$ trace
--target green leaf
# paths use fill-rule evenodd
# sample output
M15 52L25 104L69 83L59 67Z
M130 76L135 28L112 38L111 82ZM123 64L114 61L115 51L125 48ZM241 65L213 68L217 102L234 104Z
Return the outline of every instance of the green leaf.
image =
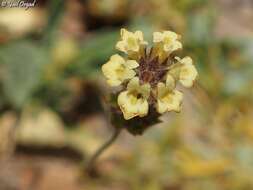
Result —
M40 78L42 73L43 67L47 62L47 61L44 49L40 48L29 42L17 42L9 45L4 48L0 55L0 58L3 62L3 73L2 80L4 93L9 102L15 107L19 108L28 101L32 94L34 89L38 84L40 82Z
M49 1L49 8L48 17L48 21L43 33L44 33L44 42L50 44L53 39L54 33L57 28L62 16L64 12L65 4L65 0L51 0L53 1Z

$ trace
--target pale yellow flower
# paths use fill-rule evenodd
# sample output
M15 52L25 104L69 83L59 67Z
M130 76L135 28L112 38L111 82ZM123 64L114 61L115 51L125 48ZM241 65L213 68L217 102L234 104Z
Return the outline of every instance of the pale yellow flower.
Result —
M141 31L137 31L133 33L128 31L125 29L121 29L121 41L117 42L116 47L117 49L126 53L128 53L130 51L134 52L138 52L140 50L140 46L143 45L147 44L148 43L144 41L143 37L143 33Z
M190 57L186 57L182 59L181 59L177 57L176 58L180 64L180 70L178 78L179 76L179 81L183 86L188 87L188 88L192 86L198 75L198 73L195 67L191 58Z
M178 42L179 36L175 32L169 31L166 31L162 32L154 32L153 35L153 42L156 43L161 43L162 47L162 49L166 52L172 52L174 51L182 48L182 44L179 40Z
M119 55L118 54L114 54L116 55L111 56L110 60L102 66L102 71L105 76L107 79L107 83L111 86L118 86L123 82L128 79L129 79L133 78L136 74L136 73L133 69L138 67L140 65L134 60L127 60L127 61Z
M117 54L111 57L109 61L102 66L102 70L110 86L117 86L121 85L122 88L115 89L118 97L117 102L124 118L127 120L137 117L143 117L148 115L149 109L153 111L155 108L157 113L161 114L172 111L179 112L181 111L181 107L183 95L180 91L176 90L176 85L179 83L186 87L191 87L196 79L198 74L191 58L187 57L182 58L176 57L179 53L175 51L183 48L179 35L171 31L153 32L153 46L149 47L143 37L143 33L140 31L131 32L121 28L121 39L116 45L117 49L127 54L124 58ZM172 52L176 53L172 58L171 54Z
M181 103L183 98L183 94L180 91L176 90L175 89L175 82L174 78L170 75L167 75L166 84L159 82L157 86L157 104L156 109L157 107L157 112L161 114L170 111L174 111L179 112L181 109Z
M128 82L127 90L120 93L118 97L118 104L122 112L125 119L128 120L137 116L142 117L143 117L148 114L148 100L150 93L150 88L151 88L149 84L145 84L141 85L139 83L139 78L137 77L133 77L135 78L131 79L129 83Z

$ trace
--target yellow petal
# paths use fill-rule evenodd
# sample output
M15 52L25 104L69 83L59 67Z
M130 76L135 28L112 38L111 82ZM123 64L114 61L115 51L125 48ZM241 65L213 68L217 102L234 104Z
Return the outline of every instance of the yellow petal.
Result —
M124 118L127 120L137 116L142 117L148 114L148 102L147 100L149 96L150 92L150 85L148 84L140 85L139 82L139 78L137 77L133 77L129 82L127 87L127 91L121 92L118 97L118 104L120 108L123 113Z
M139 51L139 44L136 38L133 37L135 36L129 36L126 40L127 48L128 50L136 52Z
M160 100L158 100L157 103L157 112L161 114L165 113L166 111L167 113L167 104L163 102Z
M168 91L168 92L164 94L164 92L167 92L163 89L162 88L163 92L159 92L163 94L163 96L158 97L157 104L157 111L162 114L162 113L166 112L173 111L179 112L181 109L181 104L183 96L183 94L179 91L175 90L171 91Z
M116 43L116 49L118 49L120 51L127 53L126 47L127 45L125 41L120 41Z
M168 50L166 51L174 51L182 48L182 43L181 43L178 41L174 41L173 43L168 46ZM164 48L166 49L167 46L165 44Z
M188 56L186 57L185 57L182 59L181 59L178 57L175 58L183 64L193 64L193 63L192 59Z
M164 50L166 51L170 51L171 52L182 48L182 44L178 41L173 41L173 42L165 44L164 45Z
M116 79L108 79L107 81L108 85L112 86L113 87L119 86L122 82L120 80Z
M187 87L191 87L196 79L198 74L196 69L191 58L190 57L186 57L178 61L182 64L180 71L179 80L183 86Z
M133 33L128 31L125 29L121 29L121 41L119 41L116 45L116 47L117 49L126 53L134 52L138 52L140 50L140 46L144 44L146 44L148 43L144 41L143 37L143 33L141 31L137 31Z
M164 38L169 38L171 40L177 40L178 39L178 35L174 32L170 31L164 31L163 34L164 34Z
M144 34L140 31L135 31L134 36L135 34L135 37L141 41L143 41L144 40L143 35Z
M196 69L194 65L186 65L182 66L180 74L180 80L179 80L183 86L187 87L189 87L187 88L192 87L192 86L194 82L197 77L198 74Z
M139 65L137 61L133 60L127 60L125 64L126 67L130 69L133 69L138 67Z
M112 55L110 58L110 59L112 62L116 62L120 64L124 64L125 62L124 58L119 55L120 54L114 54L116 55Z
M118 97L118 104L122 112L125 119L128 120L136 116L137 114L137 112L133 106L131 106L130 99L128 96L128 91L123 91L125 92L121 92Z
M137 106L138 106L138 112L140 117L143 117L147 115L148 113L148 104L147 100L143 98L144 99L139 99Z
M130 91L134 91L140 88L138 87L140 86L139 83L139 78L137 77L133 77L135 78L132 78L129 82L127 86L127 89Z
M139 89L139 93L141 93L144 98L147 99L149 98L151 88L150 84L146 84L142 85Z
M106 78L117 78L116 74L116 70L118 70L121 66L122 65L116 62L109 61L103 65L102 66L102 71Z
M128 120L133 118L134 117L138 116L142 117L148 114L148 101L142 98L138 98L132 94L127 91L123 91L125 92L121 92L118 97L118 105L119 105L125 119Z
M127 99L128 91L124 91L120 93L118 97L118 101L117 99L119 106L121 106L127 103Z
M120 31L120 33L122 40L124 40L128 38L131 34L131 32L130 32L124 28L123 27Z
M169 70L168 74L172 76L175 80L178 80L180 75L181 65L179 64L174 64L168 68Z
M157 93L158 99L162 99L163 97L167 95L167 92L168 94L170 90L167 88L166 89L166 85L164 83L160 82L159 82L157 86Z
M125 32L128 31L124 28L121 28L120 33L121 37L123 37Z
M172 75L168 74L167 73L166 82L166 86L169 90L173 90L174 89L176 84L175 85L175 80Z
M136 74L136 73L134 70L130 69L125 66L126 64L125 60L120 55L116 54L116 55L111 56L110 60L102 66L102 71L105 76L107 79L108 84L111 86L117 86L121 84L125 80L133 78Z
M125 69L123 73L122 74L122 80L128 79L132 79L136 74L137 73L133 70L129 69Z
M137 77L133 77L135 78L132 78L128 84L127 88L128 90L128 91L132 92L136 92L140 94L142 94L140 95L146 99L148 99L148 98L150 94L151 87L150 84L146 84L140 85L139 82L139 78Z
M145 41L144 40L143 33L140 31L136 31L134 34L135 36L138 40L140 45L146 45L149 43Z
M182 48L182 46L181 42L178 41L179 37L175 32L169 31L165 31L161 33L159 32L154 32L153 35L153 39L154 43L158 43L161 42L163 47L163 49L165 52L169 52L169 53L181 48Z
M156 43L161 42L163 39L163 34L160 32L154 32L153 35L153 42Z

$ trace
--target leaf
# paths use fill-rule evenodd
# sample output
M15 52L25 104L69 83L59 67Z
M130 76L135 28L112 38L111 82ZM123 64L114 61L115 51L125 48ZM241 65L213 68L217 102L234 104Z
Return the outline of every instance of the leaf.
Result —
M29 42L17 42L9 45L4 48L1 55L0 53L0 58L3 62L3 86L4 94L8 100L14 107L19 108L28 101L32 94L34 89L38 84L40 82L40 78L42 73L43 67L47 62L46 56L43 50L45 49L40 48Z
M65 4L65 0L52 0L54 1L49 1L49 10L48 21L43 33L44 33L44 41L45 43L49 43L53 40L53 36L54 32L57 28L61 18L64 12Z

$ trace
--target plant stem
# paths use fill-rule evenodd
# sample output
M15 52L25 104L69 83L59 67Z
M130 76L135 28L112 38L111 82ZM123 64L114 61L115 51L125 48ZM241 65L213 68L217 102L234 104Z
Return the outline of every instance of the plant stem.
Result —
M91 176L94 171L95 167L95 165L96 161L101 154L108 148L113 144L119 135L121 131L120 129L115 129L113 134L109 140L104 143L101 147L97 149L95 153L93 154L88 162L86 170Z

